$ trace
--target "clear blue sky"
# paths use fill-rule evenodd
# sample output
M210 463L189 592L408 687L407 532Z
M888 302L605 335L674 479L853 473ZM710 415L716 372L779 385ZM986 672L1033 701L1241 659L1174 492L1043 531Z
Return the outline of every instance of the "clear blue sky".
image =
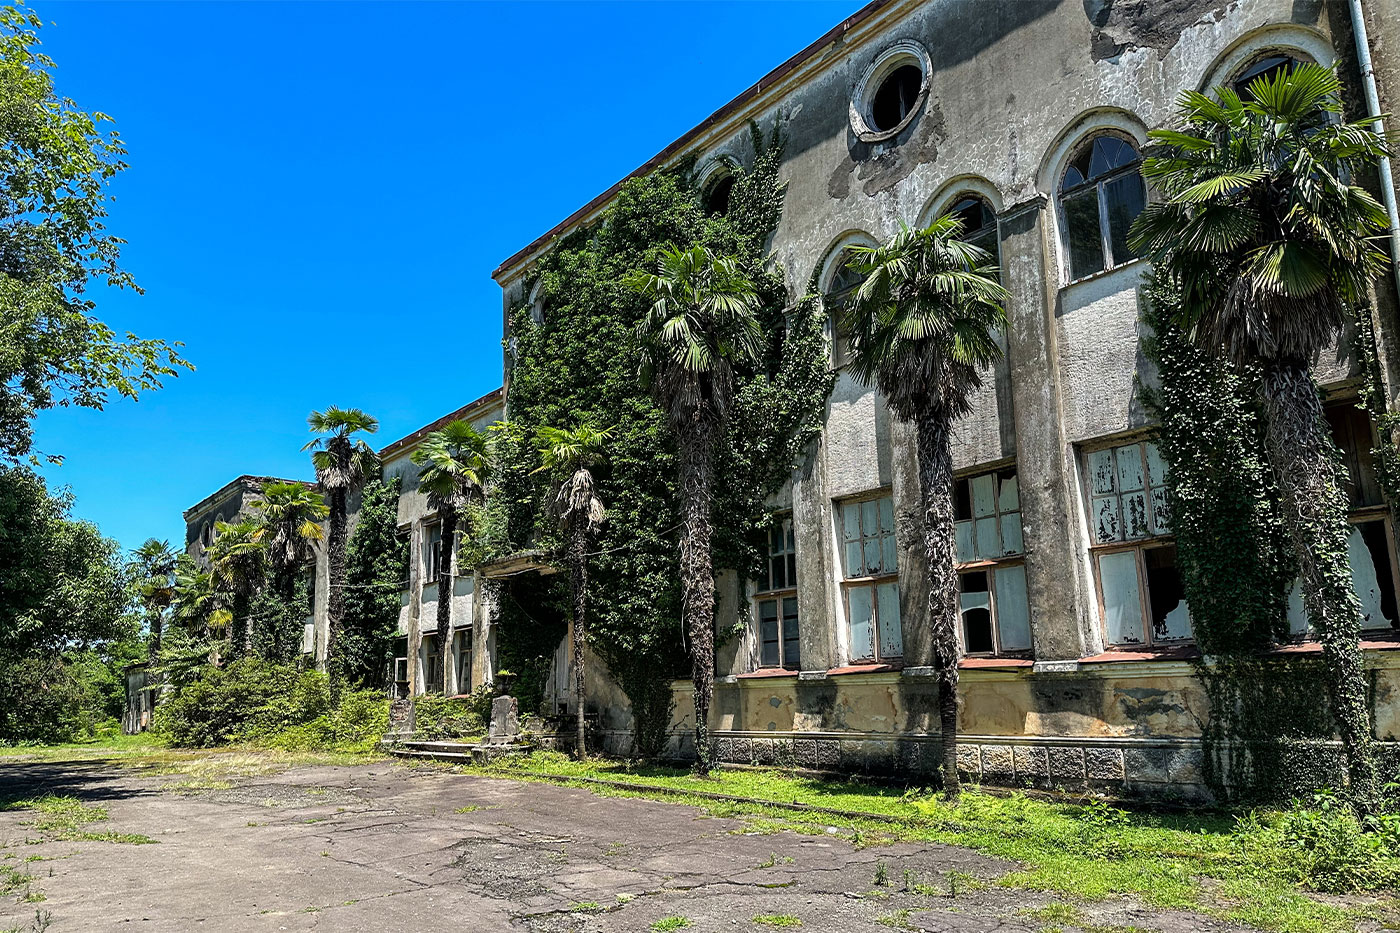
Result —
M56 60L58 89L83 107L111 114L127 145L130 168L114 182L110 229L129 241L123 260L147 293L97 293L99 316L119 330L182 341L196 369L137 402L119 401L103 412L56 410L39 417L36 446L67 459L45 471L51 485L72 487L77 511L130 549L151 535L182 544L182 511L242 472L312 479L304 444L308 411L330 405L362 407L382 420L378 447L500 385L501 300L489 273L501 262L861 6L860 0L822 2L444 3L130 3L37 1L45 50Z

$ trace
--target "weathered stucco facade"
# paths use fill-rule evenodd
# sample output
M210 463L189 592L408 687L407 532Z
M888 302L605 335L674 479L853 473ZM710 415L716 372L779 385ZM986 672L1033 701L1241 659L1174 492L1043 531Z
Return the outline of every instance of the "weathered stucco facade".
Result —
M1010 295L1004 357L955 431L954 458L966 488L961 758L968 775L994 782L1104 783L1131 790L1168 785L1188 793L1202 789L1201 734L1209 712L1174 568L1168 520L1153 505L1161 476L1141 390L1156 378L1140 346L1144 265L1115 244L1148 130L1168 124L1178 92L1229 83L1278 58L1340 64L1353 117L1363 116L1349 6L1332 0L1188 0L1176 3L909 0L870 4L637 170L640 174L695 154L702 183L751 158L747 122L783 127L785 211L770 248L794 295L814 279L825 293L836 289L844 247L886 240L900 228L979 202ZM721 575L718 630L748 618L747 634L722 647L713 726L722 758L828 767L933 770L937 729L917 507L919 489L912 430L891 418L878 393L854 380L833 354L837 383L826 407L824 432L773 506L790 514L791 541L774 552L790 569L741 593L735 574ZM1358 492L1354 570L1375 634L1366 657L1377 682L1377 734L1395 738L1390 630L1396 622L1394 533L1385 509ZM1349 432L1359 370L1348 351L1332 349L1315 363L1358 489L1368 484L1366 455ZM533 264L561 234L598 219L612 188L497 269L507 310L523 302ZM1382 102L1400 86L1400 2L1369 0L1367 13ZM1375 302L1386 379L1393 383L1394 288L1385 280ZM874 108L896 69L913 66L919 74L887 127ZM1105 252L1085 259L1079 193L1091 188L1106 207L1090 220ZM602 719L614 749L627 747L625 700L611 690ZM678 682L674 733L683 752L691 725L689 686ZM1096 139L1118 155L1094 170Z

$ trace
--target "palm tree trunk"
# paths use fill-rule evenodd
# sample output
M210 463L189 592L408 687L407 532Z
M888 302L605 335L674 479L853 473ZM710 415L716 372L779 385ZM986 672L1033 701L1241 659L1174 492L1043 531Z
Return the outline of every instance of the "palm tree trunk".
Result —
M573 532L570 557L573 597L572 655L576 700L576 751L578 760L586 758L584 648L586 632L585 621L587 576L586 557L588 538L588 520L586 515L575 519L576 527Z
M327 540L328 575L327 614L328 625L327 648L327 667L333 690L338 690L342 677L340 647L344 613L345 588L347 581L346 553L347 549L347 514L346 493L345 489L335 489L330 492L329 526Z
M679 478L682 519L680 546L680 570L682 586L682 615L690 643L695 714L695 737L698 774L708 775L712 762L708 723L708 715L713 695L714 669L714 583L711 548L712 528L711 504L713 481L713 456L716 427L703 411L692 415L679 434Z
M944 793L953 797L961 791L957 766L958 692L958 643L957 634L959 581L956 574L953 502L953 470L950 441L951 419L944 415L926 415L916 421L918 463L924 518L924 539L928 581L928 618L938 693L942 781Z
M452 677L452 667L449 661L453 580L453 544L456 534L458 519L456 510L449 507L442 510L437 602L436 613L438 648L442 664L442 689L444 697L451 695Z
M149 660L155 661L159 653L162 634L162 625L163 621L161 612L158 610L151 614L150 623Z
M1361 812L1370 812L1378 802L1372 733L1360 645L1360 606L1352 584L1347 545L1350 532L1346 496L1338 478L1336 452L1324 421L1318 390L1306 366L1283 363L1272 366L1262 376L1261 393L1266 415L1266 440L1275 476L1281 492L1284 517L1299 564L1303 600L1309 621L1321 644L1331 706L1345 753L1353 802Z

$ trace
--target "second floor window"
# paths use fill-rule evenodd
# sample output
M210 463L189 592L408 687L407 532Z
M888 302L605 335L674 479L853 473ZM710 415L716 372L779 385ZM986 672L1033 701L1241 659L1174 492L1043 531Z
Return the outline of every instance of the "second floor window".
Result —
M959 572L961 632L965 654L986 655L1030 651L1031 643L1017 476L1012 468L959 479L955 486L954 509L957 559Z
M880 498L841 503L840 518L842 542L843 588L849 625L851 660L888 661L902 657L902 632L899 603L896 538L892 498L887 495Z
M1085 467L1098 595L1108 644L1117 646L1146 645L1191 639L1190 621L1182 582L1176 567L1175 546L1171 543L1165 491L1166 467L1154 443L1134 442L1086 452Z
M1128 245L1129 228L1146 204L1146 192L1139 168L1139 154L1131 143L1111 135L1101 135L1081 147L1065 171L1060 188L1061 217L1064 227L1063 238L1067 253L1070 280L1082 278L1126 263L1136 257Z
M437 583L441 567L441 523L434 523L424 528L423 549L424 584L429 585Z
M825 293L823 303L828 316L833 352L832 361L835 368L842 368L850 362L850 351L847 332L841 322L846 309L854 297L864 278L851 263L859 261L859 254L848 248L844 250L837 260Z
M761 667L800 669L800 647L797 594L795 541L792 520L789 515L770 527L764 574L757 597L758 635Z

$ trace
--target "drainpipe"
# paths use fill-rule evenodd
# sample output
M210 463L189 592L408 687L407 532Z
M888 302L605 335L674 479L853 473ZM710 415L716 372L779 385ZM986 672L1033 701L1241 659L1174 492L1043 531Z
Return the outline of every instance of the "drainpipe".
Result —
M1383 136L1384 130L1366 26L1361 0L1350 0L1350 13L1368 114L1376 134ZM1397 298L1400 302L1400 214L1397 210L1396 192L1389 158L1382 156L1377 164L1383 204L1388 214L1393 276L1395 280Z

